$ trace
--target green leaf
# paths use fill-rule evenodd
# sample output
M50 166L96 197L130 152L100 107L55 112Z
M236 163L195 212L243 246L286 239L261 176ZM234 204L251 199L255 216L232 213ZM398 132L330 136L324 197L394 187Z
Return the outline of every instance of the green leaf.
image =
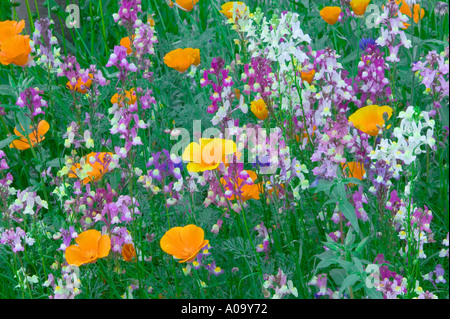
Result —
M61 166L61 160L60 158L56 158L47 162L47 167L53 167L60 168Z
M331 269L329 272L330 275L333 279L336 284L336 285L341 286L343 282L346 277L346 273L344 269L338 268L334 268L336 269Z
M333 183L329 181L322 179L320 181L319 179L317 186L314 188L316 192L324 192L327 194L329 194L330 188L332 187Z
M9 85L0 85L0 95L16 96L13 88Z
M352 259L355 265L359 272L364 272L364 267L362 263L358 258L354 257Z
M359 231L359 226L358 221L354 207L347 201L345 201L339 203L339 208L343 214L349 221L353 227L358 233Z
M351 287L358 281L360 280L360 276L357 274L351 274L345 278L341 286L340 290L341 292L345 290L346 288Z
M364 238L358 245L355 250L359 254L366 245L370 237L371 236L368 236Z
M16 122L16 128L18 131L19 132L26 137L27 136L30 134L31 134L30 128L30 124L31 122L30 118L26 116L24 111L23 110L19 110L16 114L18 122L17 124Z
M349 178L344 178L342 181L344 184L351 183L363 186L365 185L364 182L357 178L351 177Z
M345 239L345 246L350 247L348 246L352 245L355 239L355 237L353 233L353 229L351 228L350 228Z
M1 149L6 146L10 144L13 141L19 138L18 136L14 135L13 135L1 141L0 142L0 149Z
M339 265L348 273L350 272L354 272L356 269L355 265L352 262L341 259L337 259L339 260L336 260Z
M381 292L376 290L375 288L369 288L365 287L365 291L367 296L371 299L383 299L383 296Z
M320 262L319 263L316 267L317 269L324 268L325 268L331 265L338 263L338 261L337 259L329 258L327 259L325 259Z

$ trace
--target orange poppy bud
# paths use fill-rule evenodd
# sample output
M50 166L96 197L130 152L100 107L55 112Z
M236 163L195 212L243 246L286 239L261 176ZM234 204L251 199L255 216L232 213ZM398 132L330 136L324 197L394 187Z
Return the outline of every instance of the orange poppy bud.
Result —
M4 40L1 44L0 57L0 61L3 65L7 65L12 64L23 67L27 65L30 60L30 56L31 50L29 36L15 35Z
M182 227L173 227L164 234L160 241L160 246L163 251L177 259L180 259L179 263L188 262L192 262L202 248L208 245L209 241L204 239L204 233L203 229L192 224Z
M30 145L27 138L20 133L15 127L14 130L14 134L20 137L20 139L14 141L10 144L10 148L15 148L19 150L25 150L35 146L35 145L39 143L45 139L44 135L49 131L50 126L48 122L44 120L42 120L38 123L37 128L37 133L36 135L36 131L31 132L28 137L31 143L31 147ZM31 125L30 127L30 131L32 129Z
M77 245L72 245L68 247L65 252L65 256L66 260L69 265L73 265L80 266L84 264L93 263L99 258L107 257L111 248L111 243L109 235L102 235L98 230L93 229L82 232L75 239Z
M250 109L253 114L260 120L265 120L268 116L268 110L266 105L263 99L259 99L255 101L253 101L251 102Z
M341 12L341 8L336 6L327 6L320 11L320 15L328 24L333 25L337 22Z
M235 88L237 89L234 89L235 95L237 99L240 99L241 94L239 89Z
M127 244L124 244L122 248L122 253L121 251L122 256L125 261L130 261L134 258L136 257L136 252L133 244L131 243Z
M316 71L313 69L308 72L301 72L301 75L302 81L307 81L309 85L310 84L311 84L314 78Z

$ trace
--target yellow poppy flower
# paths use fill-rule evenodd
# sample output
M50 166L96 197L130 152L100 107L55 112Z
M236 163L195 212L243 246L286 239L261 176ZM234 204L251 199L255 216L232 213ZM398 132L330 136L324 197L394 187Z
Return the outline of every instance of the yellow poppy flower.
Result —
M336 6L327 6L320 11L320 15L328 24L333 25L337 22L341 12L341 8Z
M349 122L352 122L355 127L365 133L372 136L377 136L381 127L385 124L384 115L386 112L388 120L392 115L393 109L388 106L369 105L359 109L355 112L349 117Z
M36 131L31 132L28 137L31 143L31 147L30 145L27 138L20 133L15 127L14 130L14 134L20 137L20 139L16 140L15 140L10 144L10 148L15 148L19 150L25 150L35 146L35 145L39 143L45 139L44 135L49 131L50 126L48 122L44 120L42 120L38 123L37 128L37 133L36 135ZM30 131L32 129L31 125L30 127Z
M232 2L228 2L224 3L221 7L222 10L218 11L223 14L228 18L226 19L231 19L233 16L233 7L235 10L235 16L236 20L243 16L248 9L246 5L242 2L238 1L230 1Z
M191 224L184 227L173 227L164 234L160 241L160 246L163 251L177 259L180 259L179 263L188 262L192 262L202 248L208 245L209 241L204 239L204 233L203 229L195 225Z
M200 143L193 142L189 144L183 152L182 157L182 161L188 161L187 169L191 172L203 172L203 171L216 169L220 164L226 162L226 156L232 154L236 153L237 147L234 141L217 138L211 139L200 138Z
M109 235L103 235L97 230L92 229L83 232L75 238L77 245L72 245L68 247L65 252L65 256L66 260L69 265L73 265L80 266L84 264L93 263L99 258L107 257L111 248L111 243Z
M252 101L250 105L250 109L253 114L260 120L265 120L268 116L268 110L266 105L263 99L257 99L259 100Z

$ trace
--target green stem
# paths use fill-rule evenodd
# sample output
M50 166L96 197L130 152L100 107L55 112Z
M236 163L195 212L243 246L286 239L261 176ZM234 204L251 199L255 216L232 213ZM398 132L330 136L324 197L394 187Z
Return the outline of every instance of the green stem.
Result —
M35 2L35 6L38 19L40 19L39 7L38 6L37 0L33 1Z
M28 0L25 0L27 12L30 25L30 28L31 34L33 33L35 28L34 27L34 23L33 18L31 12L30 6Z
M99 0L99 5L100 13L102 24L102 34L105 45L105 49L107 57L109 54L109 47L107 41L106 35L106 31L104 17L102 4L102 0Z

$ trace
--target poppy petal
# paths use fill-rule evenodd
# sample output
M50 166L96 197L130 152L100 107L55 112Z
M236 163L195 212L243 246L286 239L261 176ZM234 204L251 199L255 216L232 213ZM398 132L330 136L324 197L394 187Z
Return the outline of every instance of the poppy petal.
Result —
M75 240L76 242L82 250L91 251L89 250L97 251L98 249L98 243L101 237L102 236L100 232L94 229L92 229L83 232L76 237Z
M109 253L111 248L111 241L109 236L107 235L102 235L99 240L98 243L98 258L102 258L108 256Z
M72 246L67 247L65 252L65 256L66 260L69 265L74 265L79 266L86 263L87 261L85 255L83 251L80 247L75 245L70 245Z

